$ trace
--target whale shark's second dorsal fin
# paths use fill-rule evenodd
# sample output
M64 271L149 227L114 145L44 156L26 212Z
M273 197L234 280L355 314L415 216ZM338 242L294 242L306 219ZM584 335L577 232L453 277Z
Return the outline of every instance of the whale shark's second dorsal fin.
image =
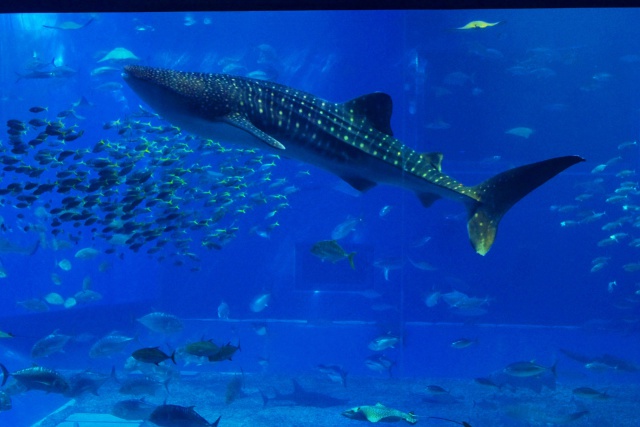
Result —
M438 170L438 172L442 172L442 166L443 154L439 152L434 152L430 153L424 153L420 155L426 160L427 164Z
M358 97L342 104L351 114L365 116L375 129L388 135L393 137L393 132L391 128L390 122L392 111L392 100L389 94L380 92L376 92Z

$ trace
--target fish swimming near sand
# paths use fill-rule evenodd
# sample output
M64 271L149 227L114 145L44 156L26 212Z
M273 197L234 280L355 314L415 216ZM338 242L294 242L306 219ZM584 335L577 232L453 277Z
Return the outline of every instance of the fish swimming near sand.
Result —
M410 424L416 424L418 420L416 416L411 412L404 412L384 406L380 402L372 406L358 406L343 412L342 415L348 418L376 423L379 422L395 422L403 420Z
M36 358L48 357L50 355L57 352L63 352L64 347L72 337L68 335L61 334L57 330L52 333L37 341L33 346L31 350L31 357L35 359Z
M141 98L172 124L202 137L235 143L245 147L261 149L312 164L335 174L359 191L366 191L379 184L395 185L415 192L423 205L429 208L437 199L448 198L461 202L467 207L467 225L470 242L478 254L485 255L493 245L500 219L513 205L530 192L569 167L584 160L578 156L559 157L507 170L475 186L466 186L442 172L442 153L420 153L408 147L394 136L390 125L392 98L384 93L371 93L344 103L334 103L286 86L271 82L229 75L178 71L144 66L130 65L124 68L124 79Z
M602 370L607 370L631 372L640 372L640 366L633 362L608 354L604 354L600 356L588 356L561 348L560 351L566 356L584 365L587 369L604 371ZM599 369L592 369L597 367Z
M152 331L157 333L168 334L180 332L183 328L183 323L177 316L162 312L151 312L137 319L136 320Z
M116 402L111 409L111 414L119 418L127 420L141 420L148 419L151 414L158 406L147 402L143 399L129 399Z
M66 397L78 397L85 393L90 393L96 396L99 396L99 389L108 381L112 379L116 381L115 367L112 367L111 374L109 375L97 373L87 370L73 374L68 378L69 388L65 394Z
M163 427L217 427L220 420L220 417L212 423L210 423L196 412L193 406L187 407L177 405L163 404L155 408L149 417L149 421L155 425Z
M325 408L343 405L349 400L337 398L318 392L305 390L295 379L292 381L294 388L293 393L281 393L276 390L274 396L270 397L261 391L264 406L271 402L280 405L304 406L308 407Z
M56 371L45 367L35 366L17 371L10 374L4 365L0 364L0 368L3 374L2 386L6 383L8 377L11 376L26 390L41 390L50 393L55 393L64 394L68 392L70 388L69 384L63 375Z
M345 369L338 365L328 365L320 364L316 366L320 372L327 375L331 381L339 383L343 385L343 387L347 387L347 378L348 372L344 370Z

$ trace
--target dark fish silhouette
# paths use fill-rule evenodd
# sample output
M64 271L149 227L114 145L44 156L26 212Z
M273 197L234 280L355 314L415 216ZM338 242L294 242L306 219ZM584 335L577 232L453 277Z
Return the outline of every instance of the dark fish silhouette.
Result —
M16 244L6 239L0 237L0 253L10 254L31 255L35 254L39 248L40 244L39 238L32 246L28 247L24 247Z
M583 364L588 368L593 365L597 365L603 369L610 369L629 372L639 372L640 367L634 363L608 354L604 354L601 356L592 357L584 355L561 348L560 351L568 357Z
M113 415L119 418L129 420L143 420L148 419L151 413L156 409L157 405L146 402L143 397L142 399L131 399L119 401L114 404L111 411Z
M96 396L99 396L99 390L108 380L112 379L116 380L115 367L112 367L111 373L110 375L106 375L89 371L78 372L68 377L69 389L65 394L66 397L77 397L85 393L90 393Z
M166 360L170 360L176 365L175 356L175 351L170 355L165 353L157 347L152 347L150 348L142 348L137 350L132 353L132 357L137 360L144 363L151 363L157 365L162 362Z
M41 390L50 393L56 393L65 394L69 391L70 387L68 382L64 376L55 370L39 366L35 366L17 371L10 374L4 365L0 364L0 368L3 374L2 386L6 383L9 374L26 390Z
M281 393L276 390L274 397L268 397L265 393L261 391L264 406L271 402L281 405L303 406L323 408L338 406L345 404L349 400L336 398L322 393L304 390L296 380L292 380L294 389L292 393Z
M67 78L71 77L77 73L77 71L67 66L54 66L49 69L34 70L25 74L16 73L18 76L17 82L23 79L44 79L63 78Z
M82 24L77 23L72 21L66 21L56 26L43 25L44 29L45 28L60 30L77 30L82 29L86 27L94 21L94 18L90 18L86 23Z
M164 404L157 407L149 416L149 421L159 426L164 427L216 427L220 421L220 417L212 423L210 423L200 415L196 413L193 407L185 407L177 405Z

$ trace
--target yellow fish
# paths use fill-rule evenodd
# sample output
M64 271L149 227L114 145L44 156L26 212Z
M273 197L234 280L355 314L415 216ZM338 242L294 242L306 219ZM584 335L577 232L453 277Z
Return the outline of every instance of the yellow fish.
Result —
M494 23L490 23L483 21L472 21L465 25L466 26L456 28L456 29L461 30L478 29L482 29L495 26L500 24L504 22L505 21L499 21Z

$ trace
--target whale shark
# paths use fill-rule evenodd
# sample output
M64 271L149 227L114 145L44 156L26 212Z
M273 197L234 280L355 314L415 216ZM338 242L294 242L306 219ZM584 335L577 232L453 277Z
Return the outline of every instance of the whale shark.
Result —
M391 127L392 99L388 94L377 92L364 95L343 103L331 102L302 91L277 83L232 75L182 71L135 65L124 66L123 78L138 96L165 119L182 129L202 137L252 148L256 147L311 164L337 175L357 190L364 192L379 184L395 185L413 191L426 208L443 197L464 203L467 210L467 227L471 244L478 254L485 255L494 243L500 219L513 205L533 190L569 167L583 161L583 157L572 155L553 158L507 170L475 186L466 186L442 172L442 152L423 153L415 151L394 137Z

